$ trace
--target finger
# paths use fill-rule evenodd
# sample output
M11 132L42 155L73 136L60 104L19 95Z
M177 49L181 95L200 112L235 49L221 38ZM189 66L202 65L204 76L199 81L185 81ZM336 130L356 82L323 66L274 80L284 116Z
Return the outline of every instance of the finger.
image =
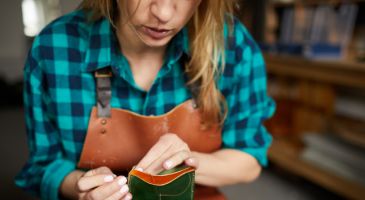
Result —
M199 162L197 158L191 157L185 160L185 162L186 165L193 167L197 169L199 166Z
M86 198L85 199L86 193L78 193L78 199L81 200L85 200Z
M127 192L118 191L111 196L105 199L106 200L117 200L124 199L128 196L132 196L131 194ZM131 195L128 195L129 194Z
M115 193L111 196L104 200L119 200L124 199L122 200L126 199L131 200L132 198L132 194L127 192L122 193L122 192L119 191Z
M88 171L82 176L88 177L86 176L93 176L99 174L113 174L113 172L107 167L103 166L103 167L96 168Z
M151 164L168 150L172 144L168 138L162 136L160 139L147 153L137 165L136 169L137 168L141 168L145 171Z
M161 172L166 169L163 165L163 164L166 160L179 152L184 151L190 154L190 150L187 144L181 140L178 136L172 134L168 134L172 136L168 137L166 137L164 138L170 140L170 146L163 154L147 167L144 171L147 173L153 174L157 174ZM182 161L177 164L179 164L184 161ZM171 168L174 167L173 165Z
M127 196L126 194L123 200L131 200L132 198L132 194L131 193L127 193Z
M173 168L178 165L182 163L187 159L191 157L191 155L190 151L184 150L183 151L179 151L179 152L171 156L170 158L163 162L163 168L167 170Z
M106 183L112 182L114 180L114 176L110 174L98 174L98 175L82 177L78 180L77 185L77 187L78 191L83 192L89 191L90 190L96 187L98 187L105 184Z
M106 200L113 200L126 199L128 197L130 200L132 196L129 192L129 189L127 184L124 184L118 191L112 194L112 195L105 199Z
M121 196L125 195L129 190L127 183L126 185L127 180L126 177L122 176L118 177L114 180L114 181L96 188L93 190L87 193L87 198L85 199L105 199L115 194L115 193L119 193L123 194Z
M171 145L169 149L168 149L160 156L155 160L147 167L143 170L146 173L153 174L157 174L163 171L164 169L163 165L162 165L164 161L168 159L170 157L175 153L176 153L176 150L174 151L172 146Z

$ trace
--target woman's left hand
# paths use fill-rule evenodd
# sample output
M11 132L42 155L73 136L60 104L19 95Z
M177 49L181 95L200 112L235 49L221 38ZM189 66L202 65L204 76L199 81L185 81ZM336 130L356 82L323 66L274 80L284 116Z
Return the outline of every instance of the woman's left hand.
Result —
M173 168L178 165L184 162L187 165L197 168L198 166L198 159L194 158L190 150L188 145L180 138L175 134L169 133L161 136L157 143L153 146L137 165L135 169L151 174L155 175L165 170Z

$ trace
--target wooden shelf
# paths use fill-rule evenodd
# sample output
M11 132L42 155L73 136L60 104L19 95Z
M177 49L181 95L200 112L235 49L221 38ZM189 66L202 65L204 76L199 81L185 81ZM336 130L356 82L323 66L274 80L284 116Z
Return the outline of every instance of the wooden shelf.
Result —
M359 183L341 176L334 172L327 170L309 161L302 159L302 153L303 147L302 134L306 132L327 133L334 133L338 139L350 142L360 148L364 147L365 142L364 138L363 125L358 128L351 124L347 124L345 120L339 117L339 113L336 112L335 108L338 98L344 95L343 91L351 90L347 95L351 96L364 93L365 89L365 63L350 61L334 61L314 60L299 56L266 53L264 55L267 67L267 72L269 76L269 92L277 101L277 111L274 117L269 120L267 127L272 134L277 137L269 151L269 160L276 166L296 176L301 177L337 194L341 195L346 199L365 199L365 186ZM288 8L299 9L303 9L307 7L315 7L323 5L330 5L336 8L344 3L354 3L358 5L360 11L364 6L365 0L294 0L290 2L269 1L272 11L277 13L278 21L283 16L279 15ZM355 51L350 46L348 50L348 58L356 56ZM361 28L357 23L354 28ZM279 28L282 22L277 22Z
M365 64L363 63L350 62L336 61L315 61L307 59L300 57L281 55L274 55L266 54L265 58L267 65L267 69L268 73L281 76L285 76L302 79L306 79L314 81L329 83L329 84L345 86L352 87L360 89L365 89Z
M292 2L275 2L271 1L270 4L276 7L284 7L296 5L300 4L301 5L306 5L311 6L327 4L337 5L345 2L342 0L303 0L299 1L295 0ZM347 3L358 3L365 2L365 0L348 0Z
M365 186L358 183L339 176L329 170L324 170L309 162L301 159L301 151L303 148L300 135L309 128L312 132L325 132L330 126L338 132L340 137L344 140L351 141L356 141L358 146L363 144L362 139L359 143L359 138L364 139L358 132L353 124L348 125L356 131L350 131L344 127L345 120L338 118L339 122L330 119L337 118L333 112L338 86L347 88L356 89L362 92L365 90L365 64L361 63L340 61L318 61L310 60L305 58L286 55L277 55L267 54L264 55L267 65L267 73L273 77L272 81L277 83L276 87L282 87L281 90L288 92L293 86L295 93L301 93L296 96L301 106L297 107L292 107L293 111L291 116L285 116L292 121L290 125L302 125L296 128L292 128L290 136L283 136L279 139L275 140L269 152L269 157L272 163L281 168L293 174L297 175L349 199L364 199L365 195ZM328 106L324 115L317 115L317 113L312 111L321 106ZM323 127L312 127L312 123L323 120ZM287 94L283 96L290 100L291 96ZM289 106L286 104L279 104L279 106ZM278 120L271 123L277 125ZM327 92L332 95L322 95ZM271 130L276 130L274 125ZM312 103L314 108L311 107ZM317 100L318 102L313 104Z
M283 139L276 139L273 144L269 151L269 158L272 163L290 172L300 176L308 180L320 185L325 188L336 193L341 195L349 199L364 199L365 195L365 187L360 184L346 179L338 176L332 173L319 168L314 165L310 163L300 159L300 155L301 149L289 142Z
M347 142L357 147L365 149L365 125L363 121L359 120L354 120L349 118L341 117L337 117L331 121L331 128L334 133L338 135L338 137Z

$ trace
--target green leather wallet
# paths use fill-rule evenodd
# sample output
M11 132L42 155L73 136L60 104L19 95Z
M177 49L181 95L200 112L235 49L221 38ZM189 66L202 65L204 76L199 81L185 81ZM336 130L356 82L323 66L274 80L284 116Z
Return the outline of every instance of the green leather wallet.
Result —
M195 168L183 165L169 170L164 171L157 175L152 175L142 172L138 171L134 169L129 172L128 179L128 185L131 192L134 200L192 200L194 196L195 169Z

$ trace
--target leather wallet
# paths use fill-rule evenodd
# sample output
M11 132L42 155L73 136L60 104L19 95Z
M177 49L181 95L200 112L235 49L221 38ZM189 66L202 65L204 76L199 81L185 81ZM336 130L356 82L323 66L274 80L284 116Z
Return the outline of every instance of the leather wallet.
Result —
M128 179L128 185L131 192L134 200L192 200L194 196L195 168L183 165L169 170L166 170L157 175L151 175L134 169L129 172Z

